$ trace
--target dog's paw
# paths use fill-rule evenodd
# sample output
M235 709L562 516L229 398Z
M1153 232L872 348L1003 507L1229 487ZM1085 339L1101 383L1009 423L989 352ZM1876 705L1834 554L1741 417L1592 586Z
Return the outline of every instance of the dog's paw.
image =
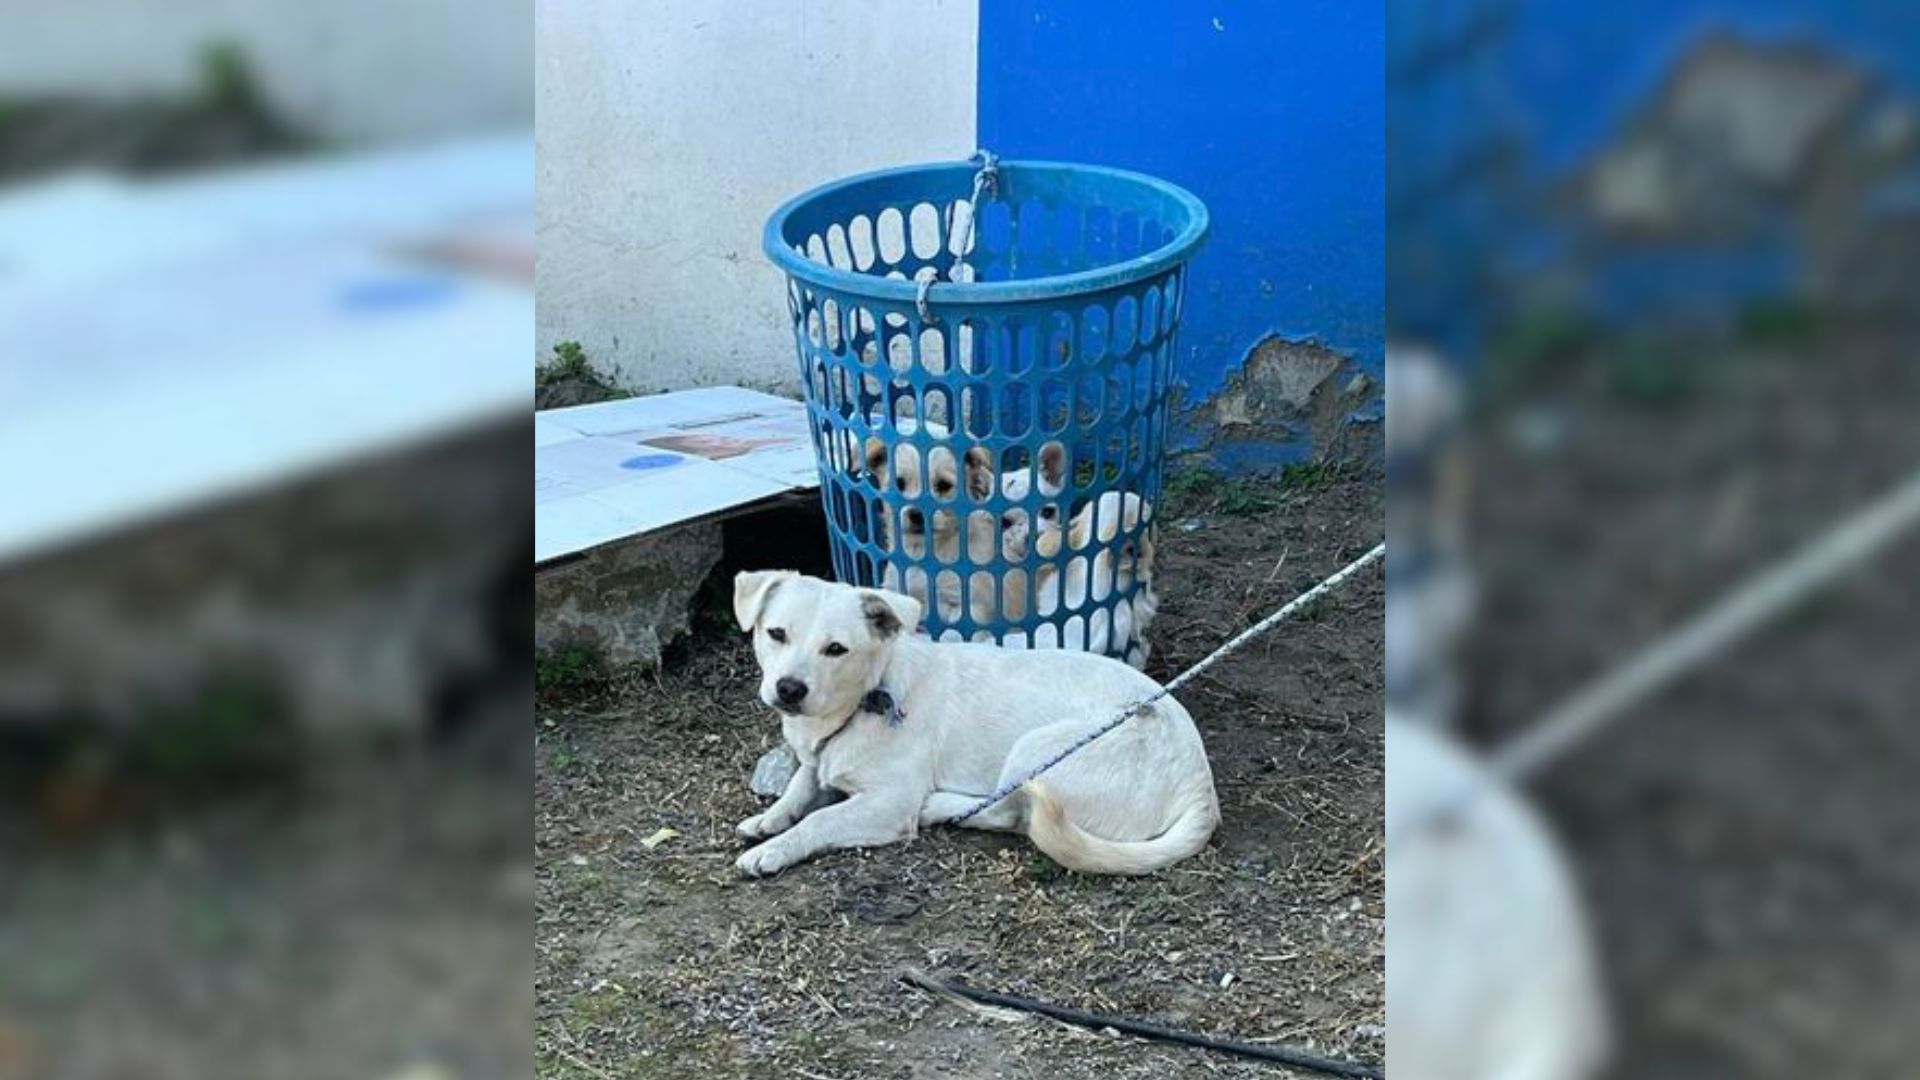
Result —
M793 860L778 844L769 842L757 846L744 853L736 860L735 867L742 876L756 877L774 874L792 864Z
M754 815L740 822L736 827L736 831L743 837L751 839L769 837L784 831L791 826L792 820L786 816L769 811Z

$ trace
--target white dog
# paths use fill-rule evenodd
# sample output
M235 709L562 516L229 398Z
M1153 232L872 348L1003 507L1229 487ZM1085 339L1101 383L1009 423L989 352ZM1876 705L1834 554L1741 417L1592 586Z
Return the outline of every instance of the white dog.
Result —
M1575 884L1548 830L1519 796L1492 779L1478 759L1426 720L1412 720L1390 711L1386 726L1387 966L1388 1051L1390 1074L1402 1080L1586 1080L1597 1073L1607 1054L1609 1026L1597 964ZM1455 805L1465 807L1432 825L1433 815ZM1478 799L1460 802L1467 791L1478 791Z
M788 571L742 572L735 579L735 617L750 634L762 674L760 698L783 714L783 734L801 762L786 790L768 809L739 823L742 836L767 839L741 856L736 867L747 875L770 874L828 850L890 844L967 809L1002 784L1018 778L1159 687L1152 679L1112 659L1087 653L1007 650L986 644L932 642L913 634L922 605L907 595L828 582ZM1187 711L1167 696L966 824L978 828L1022 832L1057 863L1086 873L1151 873L1203 848L1220 817L1205 748ZM844 801L818 806L830 789L847 794Z

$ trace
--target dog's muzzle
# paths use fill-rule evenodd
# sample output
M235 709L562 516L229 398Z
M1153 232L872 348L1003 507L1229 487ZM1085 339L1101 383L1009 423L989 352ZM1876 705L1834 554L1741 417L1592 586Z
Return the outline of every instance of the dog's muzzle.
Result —
M789 676L780 678L775 685L776 704L782 711L791 712L797 711L808 695L809 687L799 679Z

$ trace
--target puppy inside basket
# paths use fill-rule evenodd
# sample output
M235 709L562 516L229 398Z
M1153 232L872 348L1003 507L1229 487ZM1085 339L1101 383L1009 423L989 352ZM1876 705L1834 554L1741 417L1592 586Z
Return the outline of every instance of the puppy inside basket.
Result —
M1131 491L1109 491L1086 503L1063 523L1059 498L1065 490L1067 449L1056 440L1043 445L1033 464L999 472L988 449L976 444L958 455L948 447L889 446L877 436L866 440L864 466L877 489L916 499L929 490L937 501L956 500L962 484L971 501L986 500L996 489L1010 501L1024 502L1037 489L1042 503L1032 511L1021 505L1002 512L934 510L930 515L913 506L879 514L878 541L883 550L921 559L930 551L942 563L957 562L964 537L968 558L980 564L998 554L1008 564L1024 563L1031 549L1044 560L1033 572L1011 565L998 583L990 570L973 570L963 591L959 571L936 571L931 590L926 570L886 563L880 583L932 606L944 621L958 621L964 608L975 622L1026 618L1030 613L1052 620L1032 631L1031 645L1107 653L1120 642L1128 664L1143 668L1151 647L1146 631L1158 607L1153 585L1152 503ZM1007 647L1029 647L1029 632L1015 629L1004 636ZM946 426L928 420L927 432L943 440L950 436ZM898 428L905 435L918 430L919 421L903 419ZM1077 553L1060 564L1062 550ZM943 637L960 637L950 629Z

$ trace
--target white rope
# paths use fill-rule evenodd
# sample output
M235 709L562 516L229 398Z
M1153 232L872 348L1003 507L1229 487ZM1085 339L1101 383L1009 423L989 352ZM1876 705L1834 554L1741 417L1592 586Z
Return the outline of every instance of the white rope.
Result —
M979 166L969 200L966 227L966 235L956 255L949 279L955 281L961 280L961 273L965 266L965 260L974 248L980 200L983 194L997 198L998 186L998 156L989 151L980 148L970 160Z
M1114 718L1080 738L1045 762L958 814L943 820L940 824L955 825L964 822L1004 799L1028 782L1038 777L1150 706L1193 680L1213 665L1332 590L1384 555L1387 546L1382 543L1249 628L1244 630L1156 691L1126 706Z
M938 277L938 270L930 265L922 268L916 275L916 308L923 324L931 324L938 321L930 308L929 301L930 288Z
M982 195L998 196L998 156L981 148L969 160L978 166L967 205L966 234L956 252L948 277L949 282L961 282L966 259L974 247L979 205ZM930 289L940 275L936 268L929 266L917 273L916 308L923 324L931 324L939 321L929 304ZM947 219L949 232L953 232L957 206Z
M1632 658L1580 689L1490 754L1486 776L1397 832L1440 824L1453 819L1491 786L1516 783L1556 761L1624 716L1630 709L1693 668L1712 659L1856 565L1874 556L1900 535L1920 523L1920 471L1783 560L1748 579L1710 607L1636 653Z

